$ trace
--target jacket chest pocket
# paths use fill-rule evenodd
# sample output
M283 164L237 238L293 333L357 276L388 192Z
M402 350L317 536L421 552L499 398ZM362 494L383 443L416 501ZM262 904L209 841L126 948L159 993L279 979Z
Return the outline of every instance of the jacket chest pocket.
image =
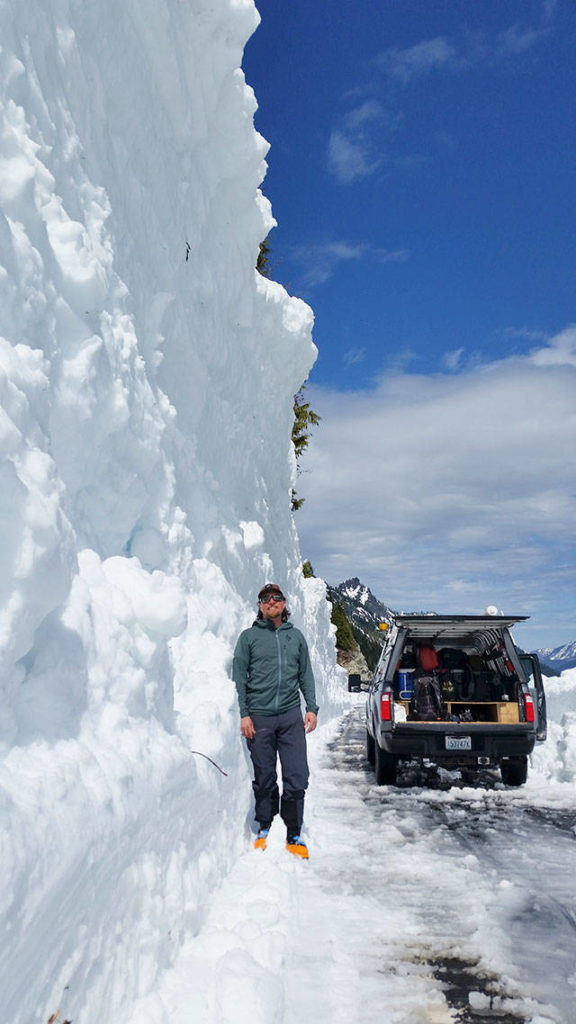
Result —
M282 646L282 657L285 667L289 672L293 673L297 672L299 663L298 654L298 645L286 640Z

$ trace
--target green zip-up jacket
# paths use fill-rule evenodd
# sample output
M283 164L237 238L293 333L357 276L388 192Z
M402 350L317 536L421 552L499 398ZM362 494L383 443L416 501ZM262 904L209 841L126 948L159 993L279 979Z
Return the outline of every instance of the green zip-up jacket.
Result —
M318 713L315 695L315 684L306 641L302 633L288 621L275 628L270 620L256 620L252 626L241 633L235 648L233 663L233 679L237 689L241 717L257 714L269 716L282 713L300 706L300 690L304 697L307 711Z

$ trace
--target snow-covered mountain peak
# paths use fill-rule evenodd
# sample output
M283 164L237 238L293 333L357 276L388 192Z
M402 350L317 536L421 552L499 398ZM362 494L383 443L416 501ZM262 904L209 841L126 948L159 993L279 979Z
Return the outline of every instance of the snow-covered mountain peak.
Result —
M352 577L335 587L330 586L328 592L331 601L342 605L353 629L356 640L359 644L370 667L374 667L381 648L383 633L378 630L380 622L392 623L392 613L389 608L375 597L367 586L356 577Z
M366 604L367 600L369 599L370 593L369 589L364 585L360 581L357 577L353 577L340 584L337 589L344 595L362 604Z
M561 672L576 667L576 640L553 648L544 648L537 651L541 661L553 668Z
M390 610L373 595L369 587L361 582L356 576L346 580L332 589L340 598L354 606L358 614L365 613L376 625L380 621L387 621L390 615Z

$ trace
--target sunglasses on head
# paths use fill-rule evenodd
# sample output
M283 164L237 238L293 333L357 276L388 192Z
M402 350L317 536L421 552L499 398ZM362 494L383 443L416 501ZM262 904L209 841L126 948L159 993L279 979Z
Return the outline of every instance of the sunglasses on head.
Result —
M263 596L259 598L259 602L263 604L271 602L275 602L282 603L285 599L282 595L277 593L274 593Z

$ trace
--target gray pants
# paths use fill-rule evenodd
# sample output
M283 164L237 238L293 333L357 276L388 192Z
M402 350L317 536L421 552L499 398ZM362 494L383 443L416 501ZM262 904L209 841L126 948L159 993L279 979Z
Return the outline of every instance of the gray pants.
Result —
M274 716L251 715L255 730L255 738L247 741L254 771L255 817L261 828L268 828L279 809L289 835L299 835L303 819L304 795L309 779L304 724L300 708L295 708L287 712ZM277 779L277 756L279 756L282 770L282 798L280 803Z

